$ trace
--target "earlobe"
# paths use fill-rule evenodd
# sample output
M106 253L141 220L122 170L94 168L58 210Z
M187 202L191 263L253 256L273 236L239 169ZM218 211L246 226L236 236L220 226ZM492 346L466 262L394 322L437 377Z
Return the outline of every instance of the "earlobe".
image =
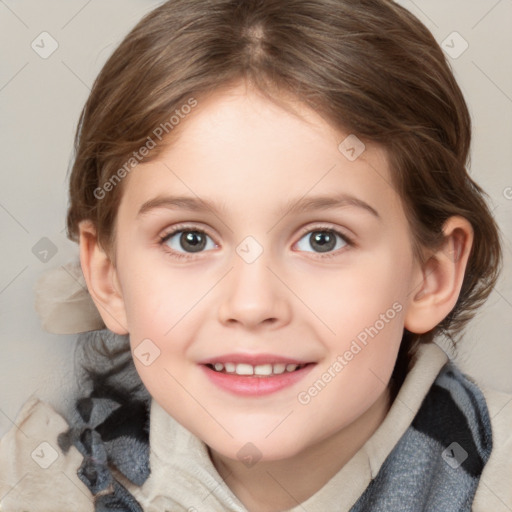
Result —
M440 323L454 308L460 293L473 241L473 230L468 220L462 217L456 216L448 218L443 227L446 242L420 268L421 282L411 294L411 298L405 319L405 328L411 332L421 334L430 331Z
M112 331L118 334L128 334L124 302L121 289L118 282L115 266L108 255L99 245L95 227L91 221L85 220L79 223L80 261L85 280L90 294L106 326Z

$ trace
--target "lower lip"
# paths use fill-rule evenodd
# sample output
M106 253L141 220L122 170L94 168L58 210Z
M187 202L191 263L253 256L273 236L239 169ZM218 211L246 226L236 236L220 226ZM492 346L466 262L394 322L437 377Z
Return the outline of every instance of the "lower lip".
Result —
M293 372L285 372L279 375L265 376L241 376L236 374L232 374L217 372L205 365L201 365L202 369L213 383L222 389L237 395L250 396L260 396L274 393L288 387L292 386L306 376L312 369L315 364L311 363L300 369Z

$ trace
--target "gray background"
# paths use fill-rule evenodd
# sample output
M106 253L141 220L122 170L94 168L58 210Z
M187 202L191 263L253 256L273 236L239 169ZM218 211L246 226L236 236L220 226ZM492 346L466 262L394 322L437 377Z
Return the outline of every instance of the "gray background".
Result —
M21 405L32 393L50 402L61 412L64 408L63 395L68 393L72 384L74 337L48 334L42 330L34 308L34 284L45 270L63 265L78 255L77 246L66 238L64 228L66 205L66 175L72 154L72 140L80 112L95 77L114 48L134 24L147 12L162 2L147 0L0 0L0 124L2 147L0 201L0 230L2 257L0 272L0 436L11 427ZM456 359L461 368L482 383L512 392L512 278L511 274L512 230L512 114L512 0L400 0L402 4L423 21L446 51L470 108L474 124L471 173L489 194L493 211L504 233L505 268L497 288L486 305L469 327ZM58 49L45 60L31 48L32 41L40 41L41 32L48 32L58 43ZM45 261L38 260L33 250L44 236L54 244L57 252Z

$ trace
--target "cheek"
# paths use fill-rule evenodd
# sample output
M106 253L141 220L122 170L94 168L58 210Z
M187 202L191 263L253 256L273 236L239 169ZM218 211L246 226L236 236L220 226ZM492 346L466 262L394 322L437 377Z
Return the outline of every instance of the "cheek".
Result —
M308 305L313 312L318 314L323 324L322 331L326 333L322 340L328 355L314 376L321 381L317 387L322 389L318 399L312 400L320 410L340 401L339 396L343 395L344 411L354 411L355 416L371 404L383 390L392 373L403 333L405 307L408 291L408 275L411 261L406 253L397 254L389 250L381 253L379 257L366 260L362 258L348 270L333 273L319 283L311 280L307 291L304 287L302 292L308 299ZM305 400L315 398L307 393ZM318 392L313 388L312 395Z
M174 397L182 390L175 383L171 375L183 382L187 371L191 370L188 359L188 351L195 338L204 318L208 315L208 302L204 297L215 282L214 275L211 280L202 272L171 267L164 256L154 257L149 262L147 253L132 251L129 257L123 258L121 278L131 346L138 373L151 394L160 397L163 390L173 389Z
M212 285L202 272L177 268L166 261L165 254L149 257L141 251L139 254L135 252L123 259L121 279L129 332L133 335L149 337L166 338L168 333L188 315L192 312L205 294Z
M329 337L347 340L356 336L363 330L379 321L381 315L390 310L390 316L395 317L396 309L405 309L405 302L408 292L408 277L410 261L407 255L398 255L390 250L380 254L378 258L355 255L352 264L334 271L303 274L294 285L294 290L298 296L308 307L307 317L313 319ZM393 327L399 322L393 321ZM401 332L399 327L396 332ZM393 307L397 302L398 306Z
M347 315L345 323L338 322L339 332L330 342L328 357L322 363L314 375L304 383L297 397L297 401L310 425L305 435L316 436L315 432L321 432L327 436L347 426L365 413L385 390L393 371L403 332L403 309L401 304L397 301L382 310L376 301L372 306L374 313L366 310L357 317Z

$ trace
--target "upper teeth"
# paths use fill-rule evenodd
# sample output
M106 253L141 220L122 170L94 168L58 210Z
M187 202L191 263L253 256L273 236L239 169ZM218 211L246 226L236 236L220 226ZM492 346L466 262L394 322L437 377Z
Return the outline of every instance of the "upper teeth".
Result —
M213 365L215 370L220 372L224 371L227 373L235 373L239 375L261 375L263 376L275 374L281 374L285 372L292 372L303 365L278 363L274 364L263 364L254 366L250 364L242 363L237 364L227 362L229 363L216 363Z

